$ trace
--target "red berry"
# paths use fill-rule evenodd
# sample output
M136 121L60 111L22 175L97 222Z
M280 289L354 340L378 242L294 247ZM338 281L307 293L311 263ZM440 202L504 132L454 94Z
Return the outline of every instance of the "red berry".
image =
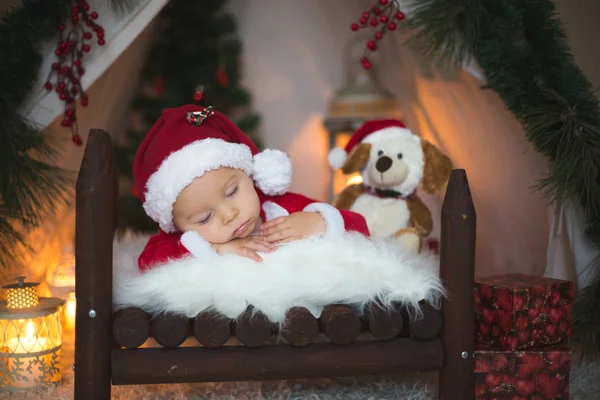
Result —
M73 23L77 23L79 21L79 17L77 15L73 15L71 19Z
M74 135L72 138L73 143L79 146L80 145L82 144L82 140L79 135Z
M358 31L359 29L359 25L357 23L353 23L351 26L351 30L354 31Z
M373 18L371 21L371 26L375 27L379 24L379 20L377 18Z
M79 10L77 6L74 6L72 9L72 14L75 15L79 14L80 11Z
M368 12L363 12L362 17L368 19L368 18L370 15L370 13Z
M104 31L98 31L97 33L97 37L99 38L103 38L104 36Z
M73 116L74 112L73 109L69 109L66 111L66 115L70 117Z
M386 5L388 2L388 0L379 0L379 3L382 5Z
M371 62L366 57L362 57L360 60L362 65L365 69L370 69L371 67Z
M58 89L63 90L65 88L65 84L64 82L60 82L57 87Z
M403 12L399 11L396 14L396 19L401 20L405 18L405 14Z
M71 90L71 91L73 94L77 94L78 92L78 91L77 87L73 87Z
M81 101L81 105L84 107L88 106L88 101L83 99Z
M62 40L59 45L60 48L63 49L67 47L67 43L66 42L62 42Z
M92 22L90 20L86 20L86 22L85 20L86 26L90 27L92 26Z
M63 53L62 52L61 49L56 49L55 52L56 55L59 56Z
M58 27L59 31L63 31L65 30L65 26L64 24L60 24Z
M58 70L59 68L59 64L57 63L53 63L51 67L54 70Z
M370 39L367 43L367 47L372 51L375 51L377 48L377 46L375 42L371 40Z
M98 13L94 11L94 13L93 11L90 15L92 19L97 19L98 17Z
M359 21L361 23L359 24L365 25L367 22L367 18L363 17L361 17Z
M384 15L380 16L380 19L381 23L386 23L388 21L388 17Z
M388 24L388 29L392 31L396 29L397 25L393 22L392 22Z
M85 32L84 34L84 38L88 40L92 38L92 33L90 32Z
M84 3L84 4L83 6L85 11L89 10L90 7L88 3Z
M50 82L46 82L45 84L45 88L48 90L52 90L53 86Z
M90 50L90 46L86 44L87 45L83 45L82 48L82 50L85 52L89 52Z
M85 74L85 69L80 67L79 66L78 71L79 75L81 76Z
M68 68L70 67L64 66L61 69L61 73L66 74L68 73L70 69Z
M376 7L376 8L373 9L373 13L376 15L380 15L381 14L381 10L380 9Z
M61 122L61 126L66 127L68 126L69 122L67 119L63 119Z
M59 96L61 100L65 100L67 96L64 92L59 95Z
M83 64L82 63L80 59L76 59L74 62L74 65L78 67L79 67Z
M105 40L103 39L99 39L98 42L99 45L102 46L105 44Z
M378 40L382 38L383 34L379 31L375 33L375 39Z

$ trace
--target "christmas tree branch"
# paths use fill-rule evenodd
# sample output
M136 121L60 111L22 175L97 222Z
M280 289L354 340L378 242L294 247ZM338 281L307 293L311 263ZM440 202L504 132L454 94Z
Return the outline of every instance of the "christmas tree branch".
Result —
M433 62L456 66L461 65L472 54L484 71L489 87L497 92L507 107L521 122L526 132L527 138L534 148L548 159L551 173L537 185L544 190L549 201L559 203L572 196L576 197L584 209L588 236L596 246L600 246L600 181L598 170L600 163L600 108L590 83L573 60L559 21L556 17L554 3L550 0L416 0L410 5L414 13L410 25L414 34L411 40L418 52L422 50ZM597 306L600 302L600 276L593 284L579 293L573 309L573 339L588 350L599 351L596 345L600 335L600 320L597 316Z

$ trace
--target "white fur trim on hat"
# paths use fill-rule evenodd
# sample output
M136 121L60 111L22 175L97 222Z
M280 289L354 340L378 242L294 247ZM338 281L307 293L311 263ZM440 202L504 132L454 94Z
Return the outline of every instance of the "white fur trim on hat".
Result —
M196 141L170 154L162 163L157 171L150 176L146 185L145 200L143 206L148 216L158 223L161 229L168 233L177 231L173 223L173 206L181 191L191 183L194 179L202 176L208 171L222 167L228 167L242 170L251 176L253 171L252 154L248 146L241 144L230 143L220 139L211 138Z
M254 156L254 163L252 176L258 188L266 195L280 195L285 193L291 184L292 178L292 164L287 154L279 150L267 149Z
M343 166L346 161L348 156L344 149L337 147L335 147L329 152L328 157L328 161L330 166L335 169L339 169Z

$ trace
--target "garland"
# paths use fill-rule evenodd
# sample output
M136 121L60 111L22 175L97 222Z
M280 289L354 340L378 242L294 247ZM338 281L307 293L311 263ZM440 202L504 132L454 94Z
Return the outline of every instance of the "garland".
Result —
M507 107L522 123L529 141L537 151L546 156L550 166L550 175L539 182L538 189L544 190L546 198L552 202L561 202L572 196L576 197L584 209L587 235L596 246L600 246L600 181L598 170L600 163L600 107L590 83L573 59L553 3L549 0L410 0L407 6L412 12L412 17L405 26L412 32L411 43L434 62L443 65L461 65L472 55L485 73L488 88L497 92ZM595 282L580 292L573 307L573 340L589 354L597 354L600 335L600 276Z
M66 199L66 190L73 181L72 177L55 165L56 148L40 129L21 116L21 111L38 78L43 59L41 52L41 44L58 36L60 21L65 21L75 4L73 0L24 0L21 5L12 7L2 15L0 23L0 119L1 123L0 146L0 267L12 267L20 261L24 250L30 250L24 241L23 232L39 226L45 215ZM108 0L113 10L121 12L128 11L137 4L139 0Z

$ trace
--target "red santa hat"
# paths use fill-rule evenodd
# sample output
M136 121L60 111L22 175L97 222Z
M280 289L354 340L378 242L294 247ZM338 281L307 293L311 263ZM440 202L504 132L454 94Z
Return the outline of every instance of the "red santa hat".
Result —
M214 110L194 105L186 105L181 107L163 110L162 115L149 131L136 153L133 166L136 189L142 201L146 213L166 232L175 232L172 214L174 204L180 192L196 178L211 170L223 167L240 169L253 178L258 189L268 195L279 195L285 193L290 186L292 173L291 161L284 152L277 150L265 150L260 152L254 143L232 122L222 114Z
M381 120L374 120L365 122L353 135L346 145L344 149L337 147L331 150L328 156L328 161L331 167L337 169L342 168L355 146L361 143L375 143L380 140L383 136L390 137L389 135L405 137L413 137L413 134L401 121L393 119L383 119ZM389 128L398 128L396 129L387 129Z

